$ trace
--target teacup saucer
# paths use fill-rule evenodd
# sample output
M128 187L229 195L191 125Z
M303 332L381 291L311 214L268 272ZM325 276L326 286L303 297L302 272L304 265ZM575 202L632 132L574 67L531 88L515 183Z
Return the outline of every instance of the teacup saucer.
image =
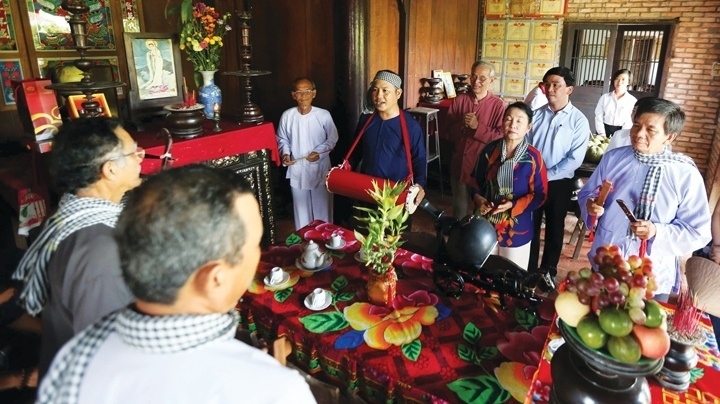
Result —
M279 282L274 283L270 281L270 275L267 275L263 280L265 285L271 287L276 288L281 287L285 284L290 280L290 276L288 273L283 271L282 280Z
M310 296L312 295L308 295L304 300L304 303L307 308L314 311L318 311L323 310L329 307L332 302L332 296L329 296L328 292L326 290L325 293L325 300L323 304L319 306L312 306L310 300Z
M333 261L332 257L326 256L326 260L325 262L321 267L312 269L304 267L300 260L300 258L296 259L295 263L297 268L308 272L320 272L329 269L333 262Z
M325 243L325 247L331 250L339 250L345 247L347 243L346 240L342 239L340 245L336 247L331 245L329 242L327 242Z
M360 255L360 251L359 251L354 254L354 259L359 262L364 264L365 262L366 264L366 260L362 259L362 257Z

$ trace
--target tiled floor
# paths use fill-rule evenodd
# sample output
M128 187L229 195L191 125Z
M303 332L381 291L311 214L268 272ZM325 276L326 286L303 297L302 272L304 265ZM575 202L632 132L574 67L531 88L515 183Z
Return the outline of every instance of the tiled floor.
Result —
M590 265L587 256L591 243L585 237L577 260L572 258L576 244L568 244L573 230L578 220L573 213L569 213L566 218L565 225L565 246L563 250L559 265L558 279L562 279L568 270L577 270ZM451 210L452 198L449 194L449 186L445 186L445 195L440 194L439 188L431 186L427 191L427 198L433 206L441 210ZM413 216L413 224L412 231L427 233L434 236L434 219L428 214L419 209ZM284 240L294 229L294 224L292 216L292 207L288 206L280 211L290 212L277 220L277 230L278 240Z

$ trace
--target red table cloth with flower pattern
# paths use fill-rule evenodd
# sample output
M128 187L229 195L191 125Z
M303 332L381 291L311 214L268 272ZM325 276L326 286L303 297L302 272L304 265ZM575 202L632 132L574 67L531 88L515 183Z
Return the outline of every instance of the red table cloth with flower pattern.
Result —
M652 404L675 404L686 403L693 404L708 403L720 404L720 353L709 318L704 316L701 326L708 337L704 345L695 347L698 355L698 364L691 372L691 384L687 392L680 393L664 388L651 376L647 377L650 387ZM552 384L551 363L552 356L547 349L551 341L562 338L556 322L553 321L552 326L545 345L539 366L525 400L526 403L544 404L549 402ZM664 304L669 313L673 313L672 305Z
M501 403L522 401L527 393L549 330L554 310L551 304L540 304L536 314L527 309L527 302L506 298L507 305L503 310L497 295L488 295L468 284L459 299L445 297L438 292L432 280L432 259L400 249L394 263L399 278L394 310L368 303L365 291L367 272L353 257L360 248L352 232L329 223L315 221L287 238L285 245L273 246L263 252L256 277L238 306L243 328L258 331L262 337L270 339L285 335L293 346L292 361L315 377L350 389L370 402L449 402ZM297 262L302 253L302 244L310 239L323 246L334 232L339 232L346 241L342 249L329 251L333 261L329 269L321 272L310 272L299 269ZM332 305L316 313L305 307L303 300L318 286L333 293ZM291 276L280 291L265 285L263 280L273 266L281 266Z

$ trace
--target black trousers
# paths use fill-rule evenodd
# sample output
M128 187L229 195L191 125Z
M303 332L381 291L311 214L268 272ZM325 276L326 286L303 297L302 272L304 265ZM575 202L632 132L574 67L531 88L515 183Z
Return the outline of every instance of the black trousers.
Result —
M612 137L615 132L623 128L621 127L623 126L616 126L605 124L604 123L605 135L608 137Z
M536 271L540 268L557 268L563 246L565 218L571 205L571 199L574 188L574 178L549 181L548 184L547 199L543 205L533 213L534 231L534 237L531 243L531 248L529 260L529 271ZM544 246L542 260L539 264L539 260L540 244L540 233L543 215L545 218L545 225Z

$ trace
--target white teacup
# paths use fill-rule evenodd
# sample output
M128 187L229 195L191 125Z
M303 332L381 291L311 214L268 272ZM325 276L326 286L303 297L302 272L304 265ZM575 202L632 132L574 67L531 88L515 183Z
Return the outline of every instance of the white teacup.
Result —
M279 267L275 267L271 269L270 273L270 277L269 279L271 284L277 284L282 282L284 277L284 271Z
M338 248L342 245L343 241L343 239L341 235L337 233L333 233L331 236L330 241L330 245L334 248Z
M321 288L315 288L313 292L309 296L309 302L312 307L319 307L323 306L326 302L326 298L327 298L325 290Z

